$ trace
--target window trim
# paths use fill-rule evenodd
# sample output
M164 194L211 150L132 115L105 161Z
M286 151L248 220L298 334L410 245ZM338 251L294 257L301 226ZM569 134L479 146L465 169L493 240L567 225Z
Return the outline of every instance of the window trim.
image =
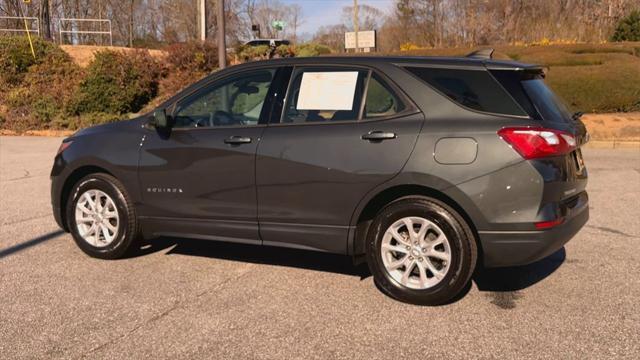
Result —
M406 113L408 115L419 113L419 109L407 95L394 83L390 79L380 72L372 71L368 79L366 90L364 96L365 100L363 104L360 122L367 122L367 121L391 119L396 118L398 114L402 115ZM390 115L371 118L364 118L365 114L364 112L366 108L366 99L370 82L376 74L380 79L379 83L384 87L390 87L391 93L404 107L402 111Z
M200 86L188 92L176 99L170 102L165 108L172 118L176 115L175 113L179 104L191 97L208 88L214 87L222 83L235 76L263 70L274 70L272 85L277 78L278 74L282 69L293 66L285 65L265 66L263 63L258 66L254 66L244 69L234 69L228 73L220 76L210 75L212 78L207 80ZM263 122L262 117L264 109L262 109L257 125L242 125L238 126L234 125L206 127L172 127L170 131L210 130L223 129L241 129L266 127L269 119L264 120ZM271 86L270 87L267 96L272 95ZM269 109L269 113L273 110Z
M278 122L270 122L266 125L275 127L298 126L327 125L336 125L353 124L374 122L390 120L415 114L422 112L400 87L392 81L382 72L371 67L357 64L315 63L308 63L310 64L293 65L286 91L284 95L284 100L281 114L278 118ZM285 110L288 104L289 96L293 82L295 73L298 68L317 68L315 67L338 68L344 68L353 69L359 71L367 71L359 112L358 119L354 120L327 121L315 122L284 123ZM377 118L365 119L363 118L366 101L366 95L368 92L369 83L375 72L385 84L389 86L404 107L403 111L387 116Z
M297 123L287 123L283 122L285 115L285 111L289 104L289 96L297 70L302 69L303 73L305 68L314 68L318 67L333 68L343 68L352 69L359 72L364 71L371 72L371 69L361 66L345 64L337 65L331 64L317 65L313 64L309 65L306 64L302 65L297 65L293 67L285 95L282 111L278 122L270 123L268 125L290 125L313 124L321 124L332 123L336 124L343 123L355 123L360 122L361 114L358 115L358 119L352 120L329 121L313 122L308 121ZM365 93L368 86L367 77L364 84L363 94ZM364 101L364 97L362 97L360 106Z
M520 119L533 119L520 105L513 97L491 73L489 70L484 67L480 68L467 66L432 66L429 64L412 64L408 65L404 64L399 67L409 75L421 82L452 103L461 108L468 111L480 114L487 115ZM479 110L470 108L452 99L434 86L409 70L410 67L421 68L446 69L452 70L475 71L486 71L493 80L508 96L516 105L519 108L527 115L520 115L497 113Z

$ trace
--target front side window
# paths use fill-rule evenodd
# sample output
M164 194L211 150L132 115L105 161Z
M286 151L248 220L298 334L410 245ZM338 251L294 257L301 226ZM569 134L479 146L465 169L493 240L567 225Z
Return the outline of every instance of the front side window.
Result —
M418 67L406 67L409 71L457 103L468 108L479 111L498 114L521 116L527 116L527 114L513 99L491 75L488 71L482 70L450 69Z
M368 84L366 97L364 118L368 119L372 119L392 116L404 110L404 106L390 88L381 80L377 74L373 74Z
M179 128L213 127L224 126L248 126L257 125L260 117L265 100L275 73L274 69L265 69L237 76L199 92L179 105L174 113L174 127Z
M282 123L294 123L340 121L358 121L364 86L368 71L340 68L333 69L320 68L318 69L298 69L294 71L292 81L288 92L286 105Z

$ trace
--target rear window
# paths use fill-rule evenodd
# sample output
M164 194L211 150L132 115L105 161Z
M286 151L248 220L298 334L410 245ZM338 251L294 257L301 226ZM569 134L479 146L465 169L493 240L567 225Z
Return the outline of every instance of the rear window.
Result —
M520 106L528 112L531 117L553 122L571 122L572 115L570 110L565 104L544 82L542 72L536 71L492 70L491 72L494 76L509 93L516 99Z
M463 106L474 110L491 113L519 116L527 116L527 114L492 76L488 71L482 70L447 69L415 67L406 67L409 71L457 103Z
M547 86L542 79L538 78L536 79L524 80L521 82L525 91L544 120L555 122L570 122L572 117L570 110L560 98L550 89Z

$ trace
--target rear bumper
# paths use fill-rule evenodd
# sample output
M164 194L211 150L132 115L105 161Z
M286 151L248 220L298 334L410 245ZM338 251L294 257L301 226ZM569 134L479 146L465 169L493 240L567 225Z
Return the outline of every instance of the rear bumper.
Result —
M484 266L489 267L499 267L525 265L547 257L561 248L585 225L589 218L588 199L586 192L580 196L576 205L566 214L564 223L551 229L536 231L479 231L480 238L484 255Z

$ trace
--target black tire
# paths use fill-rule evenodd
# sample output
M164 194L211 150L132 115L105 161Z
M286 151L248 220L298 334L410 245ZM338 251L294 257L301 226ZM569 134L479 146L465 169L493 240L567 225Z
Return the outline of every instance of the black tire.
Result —
M68 227L76 243L81 250L91 257L103 259L115 259L123 257L133 242L138 239L140 232L138 221L133 204L123 185L114 177L107 174L99 173L87 175L75 184L65 210ZM109 196L113 201L118 212L119 222L117 234L115 238L111 243L104 247L97 247L84 240L79 232L75 217L75 209L81 195L90 190L100 190Z
M391 203L379 212L373 222L367 236L366 253L368 265L376 283L381 290L391 297L404 302L420 305L441 305L449 302L459 295L468 283L474 271L477 259L477 247L474 235L470 227L456 211L444 203L435 199L424 197L412 197L401 199ZM396 221L408 216L418 216L426 219L437 225L447 237L451 251L451 260L449 269L440 282L431 287L424 289L413 289L403 285L392 277L384 265L381 252L382 239L387 229Z

